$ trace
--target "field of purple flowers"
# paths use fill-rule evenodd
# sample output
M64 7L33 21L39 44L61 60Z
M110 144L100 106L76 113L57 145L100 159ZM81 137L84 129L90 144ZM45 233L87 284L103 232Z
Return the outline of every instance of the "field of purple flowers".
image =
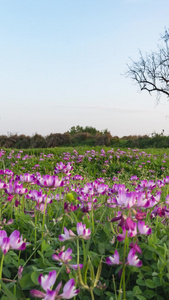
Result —
M56 154L49 150L41 153L32 150L31 154L27 151L9 150L0 149L0 300L42 299L46 300L67 299L87 300L100 299L108 300L133 299L145 300L150 299L164 300L169 298L169 152L161 150L150 150L129 149L125 150L117 149L98 148L94 150L60 149Z

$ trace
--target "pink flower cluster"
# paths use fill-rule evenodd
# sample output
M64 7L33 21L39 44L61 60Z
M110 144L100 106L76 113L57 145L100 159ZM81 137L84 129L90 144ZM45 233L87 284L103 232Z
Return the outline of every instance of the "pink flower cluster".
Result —
M23 240L22 235L20 238L20 232L16 230L13 231L9 237L7 237L7 234L5 230L0 230L0 247L4 255L10 250L8 249L23 250L26 248L26 242Z
M140 259L139 261L137 254L136 256L136 252L137 252L141 253L141 249L137 246L139 245L132 245L132 248L129 252L127 257L127 261L126 264L128 264L132 266L141 267L142 265L142 263ZM106 259L106 263L109 265L117 264L118 265L123 263L121 261L120 263L120 258L119 254L117 250L115 250L114 256L111 256Z
M75 270L77 270L79 265L80 269L83 267L83 264L69 264L69 263L72 259L71 253L72 255L72 250L73 249L69 248L65 251L62 251L66 248L64 247L62 247L62 250L57 254L59 255L53 254L52 256L53 260L58 261L60 266L61 265L63 264L66 265L67 271L68 274L70 272L69 267Z
M51 287L55 284L56 278L56 272L55 270L44 276L41 274L40 274L38 279L39 283L45 292L45 293L38 290L31 290L30 292L33 297L36 297L41 298L45 300L66 299L70 299L74 297L78 294L79 290L76 290L75 287L75 283L74 279L70 279L65 285L63 288L63 293L61 294L59 294L62 284L62 282L60 282L57 286L55 290L52 290Z
M90 229L86 229L86 224L82 224L82 222L78 223L77 224L77 231L78 237L79 237L86 240L90 238L91 231ZM67 230L64 226L64 234L61 234L59 237L59 239L60 241L64 241L73 239L77 237L73 232L72 230Z
M129 237L133 237L137 235L137 228L138 226L139 233L143 235L150 235L152 231L153 230L146 225L145 226L145 221L138 221L138 224L134 222L133 221L132 219L128 218L127 218L125 226L122 226L123 233L122 234L118 234L117 237L118 241L123 241L125 238L126 234L126 230L128 230L127 235Z

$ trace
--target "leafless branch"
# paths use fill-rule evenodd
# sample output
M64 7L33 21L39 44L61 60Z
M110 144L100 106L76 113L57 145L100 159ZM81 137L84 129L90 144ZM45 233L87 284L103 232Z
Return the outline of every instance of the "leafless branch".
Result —
M144 90L148 91L149 93L156 92L157 96L157 99L159 99L161 94L165 94L169 98L169 44L168 46L169 40L169 33L166 29L162 37L163 45L158 47L158 52L153 52L147 55L147 53L144 57L140 50L139 53L140 57L138 62L134 62L131 58L131 65L127 65L128 69L125 76L132 78L139 86L141 91Z

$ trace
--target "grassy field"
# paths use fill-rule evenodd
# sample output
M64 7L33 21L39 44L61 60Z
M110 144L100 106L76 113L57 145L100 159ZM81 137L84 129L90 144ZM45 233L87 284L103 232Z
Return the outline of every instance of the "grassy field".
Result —
M80 147L74 148L57 148L22 150L0 149L0 156L0 246L0 295L2 300L31 299L91 299L138 299L142 300L151 299L163 300L169 298L169 187L169 149L118 149L107 147Z

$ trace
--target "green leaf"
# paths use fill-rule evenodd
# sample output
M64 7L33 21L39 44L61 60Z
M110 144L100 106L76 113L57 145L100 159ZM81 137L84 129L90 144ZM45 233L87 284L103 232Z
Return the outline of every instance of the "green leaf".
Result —
M153 276L157 276L159 274L157 272L153 272L152 275Z
M153 277L153 281L156 287L161 286L160 279L157 277Z
M140 274L139 272L138 277L140 279L144 278L144 276L141 272Z
M13 256L18 258L18 255L16 254L17 253L11 250L10 251L10 256Z
M153 252L152 257L156 262L157 258L157 255L158 254L154 253Z
M3 270L3 274L6 276L4 277L11 278L11 272L8 270L9 269L4 267Z
M11 264L12 260L12 257L8 254L6 254L4 260L5 263L7 264Z
M46 251L44 252L52 250L52 248L50 244L47 244L44 240L42 243L42 251Z
M157 266L160 272L164 271L163 270L166 266L166 262L163 261L159 259L157 263Z
M41 272L45 269L40 268L42 269L37 268L36 266L32 266L32 269L35 271Z
M96 295L99 296L101 295L101 290L95 287L94 290L93 290Z
M14 258L12 261L12 263L16 268L20 267L18 265L18 260L17 262Z
M44 260L44 256L40 250L38 250L37 252Z
M165 300L162 296L158 295L157 296L157 300Z
M144 296L140 295L136 295L136 298L140 300L146 300L146 298Z
M87 296L83 296L83 299L86 300L90 300L91 298Z
M151 260L152 258L152 254L154 254L150 251L146 251L144 254L144 258L147 260ZM153 250L154 250L154 249L153 248Z
M34 286L34 284L31 279L31 274L30 273L25 275L21 278L20 283L20 284L23 289L27 289L33 286Z
M17 299L9 290L4 283L0 280L0 282L3 292L8 298L8 300L17 300Z
M45 271L48 272L53 271L54 270L59 271L60 268L55 266L51 266L53 267L49 267L45 268ZM37 270L42 272L43 270L43 269L39 269Z
M166 261L164 257L162 256L164 255L161 255L160 251L159 251L154 248L150 246L146 246L147 249L150 249L145 253L145 257L147 252L151 252L154 253L155 252L166 264Z
M147 272L152 271L152 268L148 266L142 266L141 270L142 268L142 272L143 271Z
M143 294L146 298L147 299L153 299L151 298L155 299L154 296L155 298L156 294L154 291L150 290L146 290L146 292L145 290Z
M31 278L32 282L36 284L37 286L39 284L38 279L39 275L40 274L34 271L31 275Z
M142 279L138 279L137 278L136 283L141 286L145 286L146 285L145 281L142 280Z
M146 279L145 282L146 286L153 289L154 288L156 287L155 282L154 284L153 280L149 279Z
M105 245L102 243L98 243L98 249L100 254L105 254Z
M52 257L53 253L54 253L53 249L49 251L47 250L44 254L45 257Z
M132 296L133 298L133 291L128 291L127 290L126 295L131 298Z
M110 229L105 226L104 227L103 229L107 236L108 238L110 235Z
M108 291L107 293L106 291L106 295L111 298L108 298L109 300L111 300L109 299L114 300L114 294L112 292Z
M139 287L140 286L134 286L133 291L135 294L141 294L142 292Z

